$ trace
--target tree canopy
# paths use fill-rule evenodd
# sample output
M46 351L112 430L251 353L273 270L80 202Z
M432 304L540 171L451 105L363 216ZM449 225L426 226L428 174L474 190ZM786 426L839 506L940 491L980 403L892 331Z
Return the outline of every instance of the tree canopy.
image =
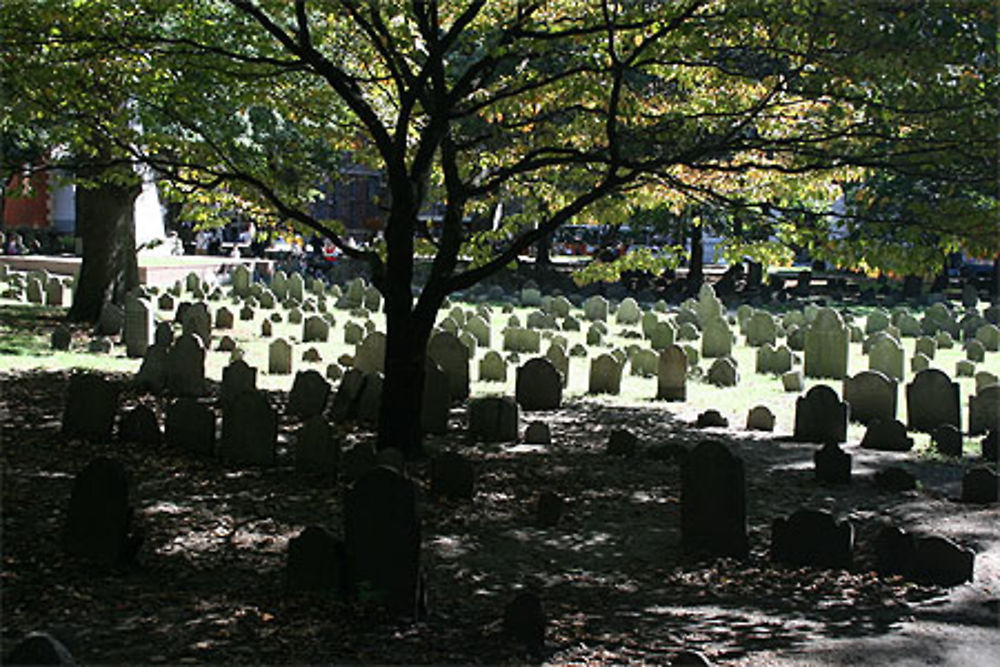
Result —
M898 243L997 252L997 60L995 3L985 1L841 2L837 0L526 0L406 1L214 0L187 4L166 0L43 0L5 3L0 11L4 82L10 82L4 132L26 126L46 128L48 145L70 144L76 157L151 164L178 188L212 192L326 235L348 255L367 261L385 298L388 323L387 386L396 362L412 370L414 346L424 345L442 299L508 264L524 249L570 219L622 220L636 208L662 206L679 213L693 203L741 209L741 225L754 218L842 259L875 265L892 260L871 221L890 214ZM347 159L379 169L387 180L386 224L378 243L364 250L347 245L338 222L313 218L309 206L319 183ZM823 211L846 190L860 204L880 178L905 179L935 194L919 216L880 206L846 207L849 219L816 218L818 227L798 228L793 213ZM433 248L431 274L419 291L412 278L418 238ZM494 229L476 230L467 220L492 217L498 206L515 200L520 210ZM443 224L433 233L418 214L432 202L443 202ZM831 236L831 226L848 229L846 247ZM961 190L961 204L936 207ZM929 238L929 220L942 229Z

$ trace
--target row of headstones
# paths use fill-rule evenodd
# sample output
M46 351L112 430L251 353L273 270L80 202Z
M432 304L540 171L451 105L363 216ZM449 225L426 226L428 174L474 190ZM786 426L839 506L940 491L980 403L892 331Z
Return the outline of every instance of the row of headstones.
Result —
M707 440L696 447L683 458L681 466L681 522L682 546L688 553L745 558L750 553L746 525L746 492L743 462L722 443ZM832 513L802 508L787 517L778 517L772 524L770 553L773 560L797 567L807 565L822 567L848 568L853 565L854 529L850 521L837 521ZM918 538L897 528L890 527L881 532L874 545L877 556L876 570L884 574L901 574L916 581L951 586L972 580L975 554L945 538L936 536Z
M34 270L26 273L20 272L8 272L6 264L0 264L4 270L0 280L6 281L6 286L2 293L3 298L19 301L25 301L29 303L57 307L62 307L66 304L67 298L72 289L74 283L73 279L54 276L43 270Z

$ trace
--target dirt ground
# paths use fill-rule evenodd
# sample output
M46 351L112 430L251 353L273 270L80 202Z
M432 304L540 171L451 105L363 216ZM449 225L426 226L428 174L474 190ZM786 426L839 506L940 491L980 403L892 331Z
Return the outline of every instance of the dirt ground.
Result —
M79 662L107 664L270 663L432 663L664 664L680 650L699 650L719 665L1000 665L1000 508L957 503L961 474L977 460L941 461L848 448L854 457L854 480L849 486L826 486L813 481L812 457L817 447L729 429L695 430L686 415L657 408L623 408L583 400L551 413L522 415L522 423L541 417L551 425L554 442L548 446L475 444L465 436L463 410L453 411L450 435L430 439L429 450L457 449L473 460L478 477L473 502L423 501L423 562L428 584L428 617L417 623L399 623L372 607L322 598L285 596L283 574L288 540L311 523L341 535L343 481L295 473L288 447L294 424L282 421L278 467L245 469L172 451L124 443L89 444L64 438L59 431L67 373L2 373L2 639L4 652L29 630L45 629L64 639ZM745 461L750 559L689 562L679 552L679 467L668 445L690 447L704 438L722 439ZM122 461L134 479L133 502L146 537L137 565L124 570L101 569L66 557L59 542L73 475L96 455L111 455ZM977 551L975 581L952 589L922 586L872 573L871 537L887 521L918 533L946 535ZM855 523L855 564L851 571L783 568L768 560L771 521L802 506L833 510ZM530 655L501 635L502 607L523 587L539 592L549 621L544 652ZM922 484L916 492L884 493L872 484L873 471L891 462L909 468ZM568 513L556 528L535 527L534 500L546 488L563 494ZM612 428L629 427L640 437L641 451L634 459L614 458L603 451ZM343 430L345 446L372 434ZM427 464L412 464L409 473L426 482ZM280 409L286 397L275 391L269 398Z

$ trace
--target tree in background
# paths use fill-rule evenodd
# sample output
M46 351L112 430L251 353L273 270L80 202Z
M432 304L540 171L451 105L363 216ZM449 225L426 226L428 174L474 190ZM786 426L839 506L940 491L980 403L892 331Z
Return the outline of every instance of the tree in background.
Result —
M995 4L988 2L843 3L838 0L550 1L509 0L452 2L235 0L192 3L43 0L0 8L6 75L15 63L31 73L14 81L47 82L46 69L53 59L80 75L76 82L55 78L64 98L52 109L39 99L47 119L61 117L81 136L96 135L119 156L151 165L182 189L225 192L329 238L347 255L367 262L386 303L387 341L379 447L400 447L411 457L421 454L419 419L426 345L443 298L494 273L566 221L624 221L630 207L662 204L679 213L694 203L741 206L759 213L837 198L840 183L862 178L868 170L952 171L952 178L979 180L996 174L996 94ZM349 151L358 162L384 172L389 197L385 227L372 248L350 247L337 225L309 215L316 186L332 168L329 158ZM491 218L501 203L516 199L522 210L488 229L474 230L465 221ZM439 231L433 233L419 214L432 201L445 203ZM414 281L414 257L426 247L432 268L422 286ZM35 99L16 105L18 123L32 124ZM972 221L954 220L956 236L968 235ZM101 90L112 90L128 104L108 103Z

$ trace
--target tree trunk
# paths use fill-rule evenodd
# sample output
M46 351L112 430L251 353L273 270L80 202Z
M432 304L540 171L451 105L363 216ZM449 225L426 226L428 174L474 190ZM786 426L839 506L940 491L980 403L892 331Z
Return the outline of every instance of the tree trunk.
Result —
M140 191L139 186L104 183L90 187L78 185L76 199L77 232L82 236L83 256L72 305L68 314L68 320L78 322L97 322L104 302L122 303L126 293L139 285L133 210L134 202Z
M697 292L701 285L704 279L704 275L703 266L704 262L703 255L703 228L701 224L692 224L690 230L690 251L689 270L687 280L687 291L692 294Z
M536 258L535 262L536 268L548 268L552 266L551 251L554 232L545 235L537 241L535 245L536 251Z

